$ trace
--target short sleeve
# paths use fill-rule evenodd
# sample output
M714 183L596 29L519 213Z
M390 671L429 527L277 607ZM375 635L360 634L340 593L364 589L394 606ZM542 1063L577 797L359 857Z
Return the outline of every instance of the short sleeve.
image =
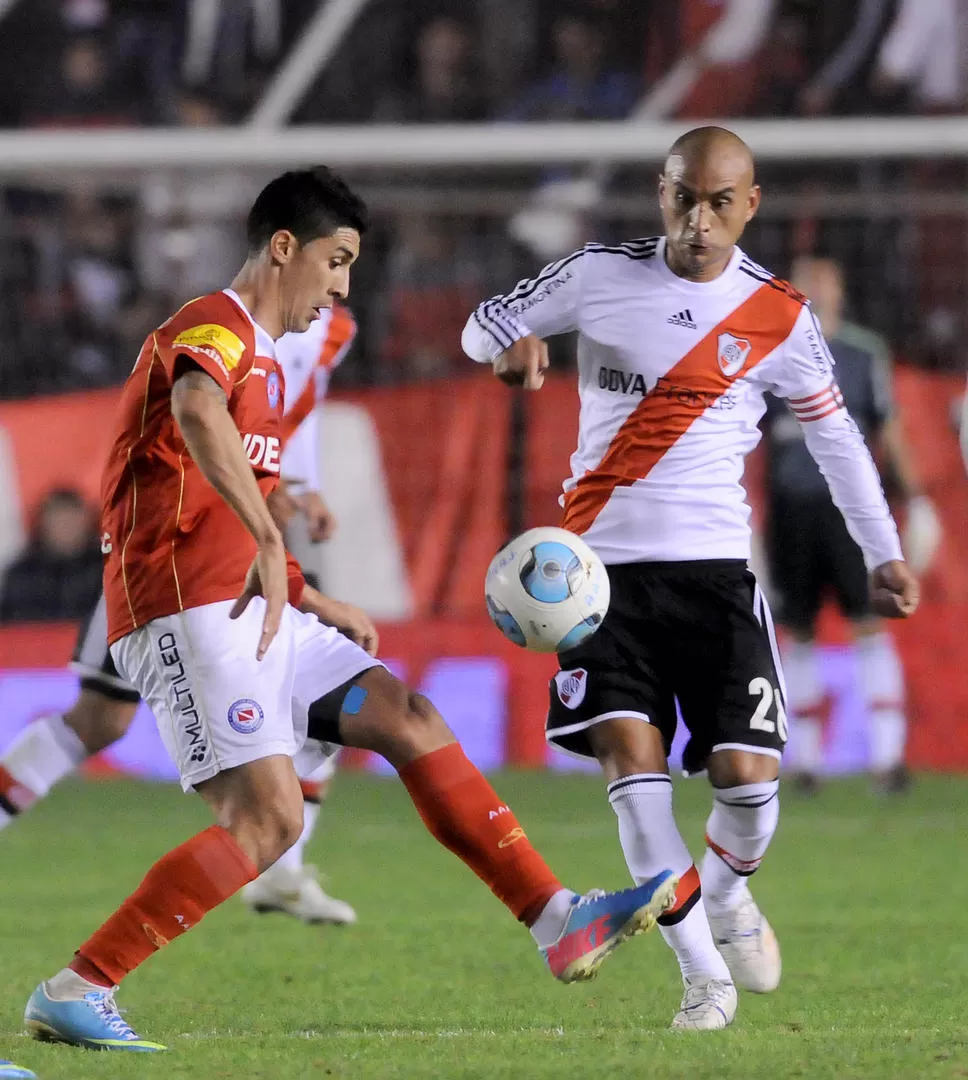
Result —
M187 304L155 333L155 352L172 378L178 356L185 356L214 379L228 396L241 375L247 371L254 353L254 344L251 324L225 294L213 294Z

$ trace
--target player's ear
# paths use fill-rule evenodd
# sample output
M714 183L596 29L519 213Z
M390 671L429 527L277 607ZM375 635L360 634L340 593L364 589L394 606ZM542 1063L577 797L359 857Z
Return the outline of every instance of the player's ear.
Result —
M760 204L761 198L761 189L759 185L755 184L751 186L749 193L747 210L745 220L748 223L756 214Z
M294 256L298 248L298 242L294 234L288 230L282 229L276 231L269 240L269 252L271 260L275 263L284 264L290 261Z

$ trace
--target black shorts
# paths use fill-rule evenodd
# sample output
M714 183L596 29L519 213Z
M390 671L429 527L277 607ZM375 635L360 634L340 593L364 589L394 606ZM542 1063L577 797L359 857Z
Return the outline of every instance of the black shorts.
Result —
M849 534L841 514L828 496L801 498L775 498L771 500L767 541L767 553L775 595L777 620L794 630L811 632L827 591L832 592L842 613L849 619L860 619L870 614L867 572L862 553Z
M668 755L677 726L677 704L690 735L683 762L686 772L701 772L711 751L732 748L751 750L779 758L787 737L784 688L769 609L746 563L740 559L663 563L639 563L608 566L612 601L600 629L578 647L559 655L560 670L550 684L550 706L546 732L549 742L576 755L594 757L586 732L596 723L612 718L635 716L659 728Z
M138 703L141 695L118 673L107 644L107 620L105 599L103 593L96 606L81 626L76 646L69 667L80 675L80 682L83 689L93 690L115 700Z

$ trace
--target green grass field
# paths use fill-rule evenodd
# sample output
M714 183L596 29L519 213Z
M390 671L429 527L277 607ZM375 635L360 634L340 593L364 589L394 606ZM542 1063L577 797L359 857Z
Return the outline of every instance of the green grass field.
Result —
M0 1011L0 1053L34 1069L42 1080L137 1077L247 1078L492 1077L818 1078L968 1077L968 916L965 905L968 858L968 780L924 777L909 795L890 801L871 797L863 781L832 784L814 801L785 796L778 837L755 882L755 894L777 930L784 953L784 984L772 997L742 996L736 1024L726 1032L699 1034L666 1031L681 993L674 959L657 934L627 944L589 986L561 987L546 974L528 935L471 875L427 836L397 783L345 775L340 778L311 852L329 876L332 891L356 905L361 921L353 928L306 928L282 916L253 917L234 899L128 979L118 1001L137 1030L170 1046L169 1055L98 1054L34 1043L19 1035L23 1005L36 982L64 965L76 946L138 881L155 857L208 823L202 803L164 785L70 783L0 838L0 920L4 977ZM563 879L575 888L627 883L613 817L597 779L507 773L495 783ZM688 840L698 851L709 796L702 781L677 786L677 809Z

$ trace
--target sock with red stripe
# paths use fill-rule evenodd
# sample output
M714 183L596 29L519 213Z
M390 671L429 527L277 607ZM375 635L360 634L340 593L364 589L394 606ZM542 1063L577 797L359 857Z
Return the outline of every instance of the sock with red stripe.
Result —
M903 670L891 634L884 632L858 639L856 649L861 684L869 716L871 767L874 772L886 772L903 763L906 738L906 720L904 710L905 691Z
M83 978L98 985L113 986L161 947L190 929L205 915L258 875L256 867L230 834L219 826L212 826L162 857L148 872L140 886L103 925L81 947L69 967Z
M432 835L467 865L511 911L517 919L531 927L562 886L530 842L508 806L503 803L480 772L467 758L460 744L453 743L419 757L401 770L400 775L418 812Z
M707 850L702 863L701 874L704 902L708 910L714 914L722 914L737 906L747 885L747 880L758 868L776 829L779 815L778 780L714 790L713 808L707 822L706 833Z
M9 746L0 761L0 829L6 825L35 802L44 797L56 783L75 770L89 756L86 748L75 733L64 722L63 717L57 714L38 718L21 731Z
M636 884L641 884L667 867L680 877L674 906L657 920L662 936L676 954L684 979L713 978L731 980L725 962L715 947L702 901L699 875L674 820L672 808L672 783L666 774L648 773L619 778L608 786L609 801L618 819L620 841L629 870Z

